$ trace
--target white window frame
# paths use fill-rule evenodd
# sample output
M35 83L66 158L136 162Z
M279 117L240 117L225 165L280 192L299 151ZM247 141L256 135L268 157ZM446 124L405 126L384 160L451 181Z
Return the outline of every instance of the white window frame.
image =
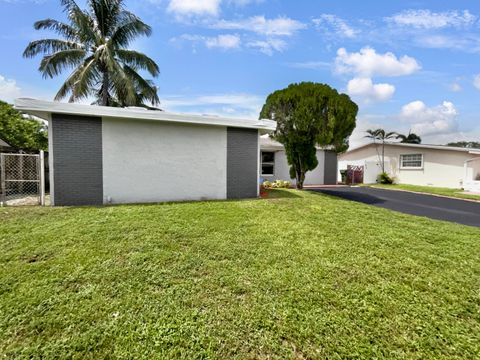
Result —
M261 176L274 176L275 174L275 151L271 151L265 150L266 151L261 151L261 155L260 158L261 162L260 166L261 170ZM273 162L264 162L263 159L263 154L266 153L272 153L273 155ZM272 165L272 173L270 174L264 174L263 171L263 167L264 163L266 165Z
M407 154L400 154L399 162L400 164L400 169L407 170L422 170L424 167L424 154L422 153L411 153ZM418 154L421 158L421 164L419 167L413 166L403 166L403 157L406 156L416 156L414 155L418 156Z

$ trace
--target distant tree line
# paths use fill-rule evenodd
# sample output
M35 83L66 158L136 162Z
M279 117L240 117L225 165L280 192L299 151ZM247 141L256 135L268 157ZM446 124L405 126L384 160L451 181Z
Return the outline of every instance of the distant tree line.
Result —
M480 142L470 141L469 142L465 141L460 141L458 142L451 142L446 145L449 146L460 147L467 148L480 148Z

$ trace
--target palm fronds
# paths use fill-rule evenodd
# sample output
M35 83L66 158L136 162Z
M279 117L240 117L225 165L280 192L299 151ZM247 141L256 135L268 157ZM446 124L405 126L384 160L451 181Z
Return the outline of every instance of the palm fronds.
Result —
M45 78L57 76L66 70L74 69L54 97L56 101L68 97L70 102L94 96L96 104L110 106L144 106L149 103L155 106L159 103L157 88L151 80L145 79L138 73L142 70L157 78L160 69L154 60L142 53L127 48L131 41L140 36L151 36L151 28L135 15L124 9L123 0L89 0L87 10L82 10L74 0L60 0L69 22L65 23L52 19L39 20L34 25L34 29L54 31L60 39L43 39L30 42L24 52L23 56L29 58L39 55L43 56L40 65L39 70Z

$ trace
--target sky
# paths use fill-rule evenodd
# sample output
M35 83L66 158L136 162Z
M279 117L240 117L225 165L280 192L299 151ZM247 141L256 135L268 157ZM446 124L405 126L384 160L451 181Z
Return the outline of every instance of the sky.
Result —
M350 96L359 106L356 128L350 141L352 147L366 142L364 130L381 127L388 131L415 132L422 137L424 143L443 144L453 141L480 141L480 2L459 0L454 2L440 0L420 1L398 0L383 1L243 0L125 0L125 6L153 28L153 36L136 40L131 47L152 57L160 67L161 75L154 80L159 89L161 108L168 111L217 115L245 118L257 118L267 95L294 82L310 81L325 83ZM69 72L55 79L44 79L38 71L40 58L24 59L22 53L28 42L53 35L33 29L33 22L46 18L67 20L58 0L0 0L0 99L10 102L17 97L28 97L51 100ZM85 7L85 1L77 1L81 7Z

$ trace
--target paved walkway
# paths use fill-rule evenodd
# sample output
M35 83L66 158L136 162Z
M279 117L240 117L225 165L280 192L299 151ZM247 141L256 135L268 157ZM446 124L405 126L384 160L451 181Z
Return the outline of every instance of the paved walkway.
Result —
M348 187L326 188L319 187L308 189L310 190L324 193L346 199L414 215L428 217L434 219L443 220L466 225L480 227L480 203L441 197L430 195L366 187Z

